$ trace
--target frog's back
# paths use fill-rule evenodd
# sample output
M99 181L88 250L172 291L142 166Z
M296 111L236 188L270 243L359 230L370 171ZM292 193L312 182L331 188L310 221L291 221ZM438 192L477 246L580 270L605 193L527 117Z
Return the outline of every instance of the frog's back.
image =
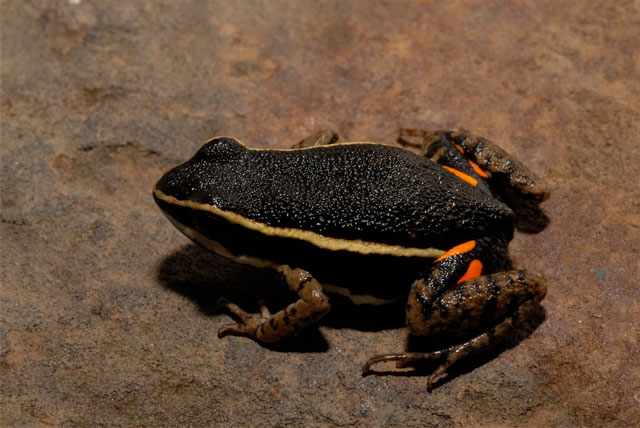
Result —
M253 222L279 230L298 230L312 232L325 237L381 243L416 248L438 247L447 248L459 242L495 233L512 227L513 217L509 208L425 158L400 148L370 143L348 143L294 150L269 150L247 149L234 139L215 139L202 148L194 158L169 173L158 183L157 188L170 195L217 208ZM182 189L171 189L171 181L182 183ZM176 180L171 180L172 173L181 176ZM191 183L184 186L187 175Z

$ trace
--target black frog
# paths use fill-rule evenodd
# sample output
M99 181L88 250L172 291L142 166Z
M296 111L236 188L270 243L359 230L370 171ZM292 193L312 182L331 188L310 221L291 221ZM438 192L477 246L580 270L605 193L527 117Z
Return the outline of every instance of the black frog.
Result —
M240 321L220 328L218 336L243 335L264 342L276 342L321 319L330 309L329 293L340 294L356 304L386 304L407 296L406 322L411 334L420 336L441 335L463 336L471 330L478 334L440 350L422 353L396 353L374 356L364 364L364 373L380 361L396 361L398 368L425 361L443 360L429 378L429 385L456 361L491 346L506 336L513 324L528 317L547 293L544 277L529 271L509 269L506 249L514 234L519 206L537 206L550 195L546 185L506 152L488 140L464 132L401 130L400 143L409 144L404 136L420 137L420 155L401 147L371 143L338 143L336 134L325 131L303 140L291 149L254 149L231 137L216 137L205 143L191 159L166 173L157 183L152 193L161 210L182 233L206 248L238 262L276 269L288 287L301 298L273 315L263 306L260 315L249 314L222 298L219 304Z

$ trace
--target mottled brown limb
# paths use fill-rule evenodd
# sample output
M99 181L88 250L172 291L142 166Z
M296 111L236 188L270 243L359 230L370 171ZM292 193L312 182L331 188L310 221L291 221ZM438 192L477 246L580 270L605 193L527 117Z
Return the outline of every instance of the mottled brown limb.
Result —
M441 142L443 138L453 143L461 150L464 157L478 165L481 169L491 175L491 186L500 188L499 193L506 193L517 196L520 200L530 200L540 204L549 197L549 186L510 154L494 143L484 138L473 135L463 130L455 131L429 131L425 130L401 128L399 132L398 142L405 146L417 147L423 155L427 153L431 145L436 142ZM429 156L433 161L438 161L442 155L440 151ZM411 142L402 137L410 137L421 138L420 142Z
M418 336L447 335L453 334L459 336L481 327L489 322L496 322L515 312L518 307L529 301L540 302L545 297L547 290L546 282L542 275L532 271L514 270L476 277L455 285L441 292L438 286L442 269L435 267L427 278L416 281L413 285L409 295L406 312L407 326L412 334Z
M321 130L305 138L292 146L293 149L300 148L304 148L323 145L328 145L336 143L339 139L338 134L332 130Z
M510 154L494 143L484 138L473 135L464 131L450 132L450 138L464 151L464 155L492 175L494 181L498 181L501 186L508 188L522 197L541 203L549 197L549 186Z
M405 368L413 365L447 359L429 375L427 382L427 389L431 390L435 382L456 362L466 357L486 350L501 342L510 332L513 326L528 318L536 310L537 302L533 301L528 301L520 306L514 315L507 317L487 331L461 344L450 347L444 350L422 353L401 353L380 355L370 358L363 367L363 374L370 372L372 366L381 362L396 361L396 368Z
M451 143L450 136L451 132L437 131L432 132L423 130L402 128L399 131L399 136L397 140L401 145L417 148L421 156L423 156L440 165L452 168L469 176L477 180L475 186L479 185L479 189L489 194L491 193L487 183L485 181L486 173L479 174L474 168L467 157L461 152L461 148ZM406 140L404 136L420 138L416 141Z
M274 314L270 314L265 305L260 305L261 316L246 313L236 305L221 298L218 303L219 308L225 310L237 319L238 323L223 326L217 333L220 338L228 335L245 336L262 342L271 343L277 342L290 335L295 334L324 316L330 309L329 298L324 294L322 286L306 271L284 265L275 268L291 290L297 293L300 299Z
M461 359L489 348L503 339L508 333L513 324L526 318L546 295L547 288L544 278L539 274L522 270L515 270L476 277L447 288L448 283L457 277L455 270L449 270L446 265L447 260L456 260L446 258L434 266L427 276L414 282L406 305L407 325L412 334L418 336L464 336L466 332L475 331L488 325L487 330L464 342L441 350L423 353L411 353L403 352L378 355L369 359L363 367L363 374L368 373L373 365L388 361L395 361L398 369L419 363L444 361L429 377L429 387L453 364ZM460 263L464 264L465 254L470 258L475 257L473 250L458 257Z

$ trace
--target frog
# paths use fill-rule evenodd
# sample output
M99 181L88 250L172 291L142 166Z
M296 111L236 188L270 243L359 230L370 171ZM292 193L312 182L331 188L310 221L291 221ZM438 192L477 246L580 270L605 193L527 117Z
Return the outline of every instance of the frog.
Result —
M332 298L345 298L356 305L386 305L405 299L406 325L411 336L461 338L459 342L426 352L396 352L374 355L363 364L362 374L371 374L375 365L390 361L402 368L428 363L438 365L428 377L429 391L454 363L488 349L505 339L516 325L532 317L547 293L546 279L539 273L512 268L506 250L515 233L519 206L538 206L549 197L548 185L495 143L465 131L430 131L401 128L395 145L370 142L341 142L335 131L320 131L287 148L253 148L232 137L215 137L205 142L190 159L165 173L154 186L153 197L163 214L181 232L203 248L239 263L275 270L281 282L299 298L274 314L260 301L258 314L251 314L223 297L217 302L217 308L237 320L220 328L217 336L244 336L267 345L295 335L330 312Z

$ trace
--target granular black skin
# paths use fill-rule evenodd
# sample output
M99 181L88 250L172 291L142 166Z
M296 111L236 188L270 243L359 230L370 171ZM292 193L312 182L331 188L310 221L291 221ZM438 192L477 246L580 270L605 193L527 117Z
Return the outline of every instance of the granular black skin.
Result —
M432 259L420 257L398 257L390 255L369 254L365 255L347 251L327 251L304 240L266 235L242 226L230 223L209 213L169 204L161 200L155 199L159 206L182 224L186 225L198 231L210 239L219 243L233 255L247 255L265 259L280 265L294 266L308 271L322 284L329 284L349 288L353 294L365 294L384 299L393 299L408 293L412 283L430 264Z
M328 237L360 240L420 248L434 247L446 250L462 242L493 235L512 236L515 217L511 209L487 192L485 186L473 187L430 160L400 148L374 144L339 144L300 150L250 150L233 138L223 137L214 139L204 145L192 159L166 173L156 185L157 189L176 198L210 205L270 226L298 229L315 232Z

